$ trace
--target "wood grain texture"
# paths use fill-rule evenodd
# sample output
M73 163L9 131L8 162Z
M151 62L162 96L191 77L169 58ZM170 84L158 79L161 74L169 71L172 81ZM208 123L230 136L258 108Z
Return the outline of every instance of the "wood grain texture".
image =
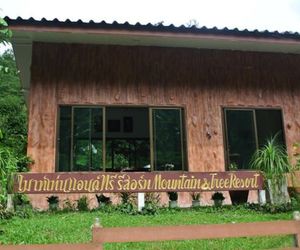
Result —
M292 143L300 140L300 73L299 69L300 61L300 55L267 53L173 48L95 45L57 44L34 43L33 50L29 114L28 154L36 161L32 167L32 172L55 172L55 148L57 109L59 104L114 105L170 106L181 106L185 108L187 138L188 166L190 171L218 171L225 169L222 123L222 107L226 106L241 107L280 107L283 111L287 146L290 153ZM212 134L211 138L207 137L207 133Z
M247 237L264 236L287 235L296 235L299 231L299 222L293 221L278 221L274 222L266 222L244 223L233 224L197 225L175 226L147 227L140 227L96 228L93 229L93 243L98 243L131 242L154 241L179 240L213 239L224 238Z

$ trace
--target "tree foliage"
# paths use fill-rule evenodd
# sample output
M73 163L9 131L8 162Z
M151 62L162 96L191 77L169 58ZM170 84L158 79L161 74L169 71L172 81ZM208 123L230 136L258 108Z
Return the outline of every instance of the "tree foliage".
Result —
M8 29L8 25L4 19L0 17L0 45L3 44L5 45L8 44L10 39L12 35L12 32ZM8 72L9 68L7 67L6 67L0 63L0 72Z
M12 51L7 51L2 55L0 57L0 64L4 65L10 69L8 73L0 72L0 126L2 134L2 139L0 139L0 146L9 148L12 152L19 160L18 166L20 170L26 166L26 161L25 157L27 141L27 115L26 108L20 85L19 75L16 66L14 58Z
M12 32L8 29L8 25L4 19L2 18L0 18L0 39L1 43L9 43L9 39L11 38L12 34Z
M12 51L7 51L0 56L0 64L10 69L6 72L0 70L0 147L0 178L1 182L0 189L0 203L5 204L7 196L7 192L9 188L10 180L12 173L16 171L23 171L27 169L27 164L30 162L26 155L27 135L27 115L25 103L21 92L19 76Z

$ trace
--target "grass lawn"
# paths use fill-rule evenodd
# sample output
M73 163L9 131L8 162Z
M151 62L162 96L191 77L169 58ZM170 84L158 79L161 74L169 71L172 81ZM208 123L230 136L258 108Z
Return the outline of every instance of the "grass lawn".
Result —
M231 207L217 209L205 207L207 208L174 210L161 210L159 214L154 216L142 215L127 215L116 211L109 213L99 211L87 212L56 213L52 214L48 213L38 213L27 219L23 219L16 217L9 220L0 221L0 244L35 244L58 243L82 243L91 241L91 226L96 216L99 217L104 227L124 227L139 226L162 225L212 224L217 223L247 222L262 221L287 220L292 218L292 212L273 214L259 212L241 207ZM293 245L292 236L282 236L278 237L269 237L243 238L223 240L214 240L172 241L153 243L127 243L109 244L105 245L105 249L200 249L262 249L287 247Z

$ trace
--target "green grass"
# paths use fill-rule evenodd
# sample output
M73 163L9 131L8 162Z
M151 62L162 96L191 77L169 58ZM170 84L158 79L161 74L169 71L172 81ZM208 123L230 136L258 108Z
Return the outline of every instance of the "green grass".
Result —
M99 211L75 213L58 213L54 214L46 213L39 213L27 219L23 219L16 217L10 220L0 221L0 244L35 244L58 243L82 243L91 241L91 226L96 216L99 217L104 227L124 227L141 226L164 225L212 224L217 223L247 222L262 221L287 220L292 218L291 213L268 214L239 207L240 208L225 208L215 209L209 208L173 210L162 210L157 216L133 215L125 215L118 212L105 213ZM217 240L172 241L152 243L130 243L106 244L104 249L190 249L255 249L278 248L292 246L292 236L281 236L279 237L264 237Z

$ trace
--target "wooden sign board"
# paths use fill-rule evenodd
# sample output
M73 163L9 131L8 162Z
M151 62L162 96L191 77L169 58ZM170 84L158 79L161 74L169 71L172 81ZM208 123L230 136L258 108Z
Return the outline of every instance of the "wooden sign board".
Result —
M221 191L232 190L257 190L262 189L263 183L263 177L259 172L249 171L239 171L235 172L125 172L111 173L107 172L71 173L19 173L15 175L14 192L19 193L100 193L125 192L167 192L171 191L182 192Z

